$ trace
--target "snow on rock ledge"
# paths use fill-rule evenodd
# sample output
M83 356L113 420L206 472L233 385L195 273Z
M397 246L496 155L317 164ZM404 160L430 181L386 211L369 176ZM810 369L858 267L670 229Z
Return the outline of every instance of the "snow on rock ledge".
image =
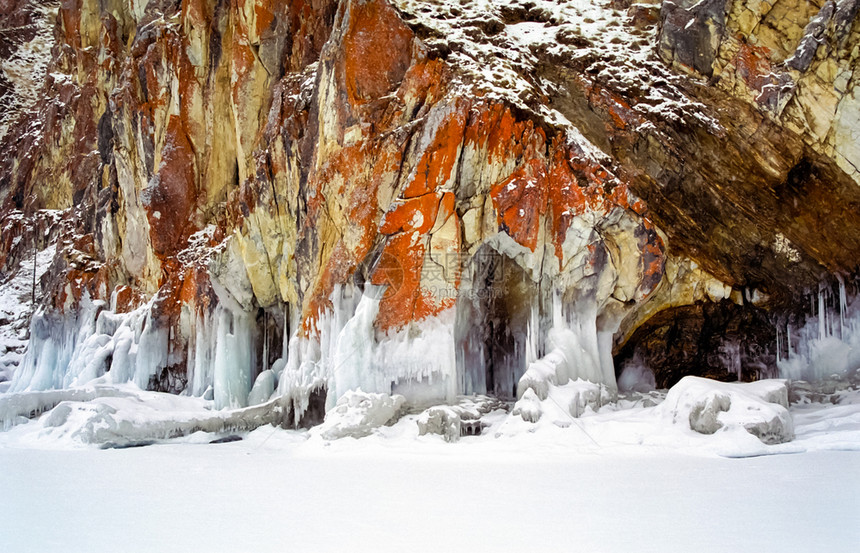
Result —
M324 422L320 427L321 435L324 439L333 440L348 437L358 438L370 435L374 429L394 421L400 416L406 400L402 395L390 395L382 393L366 393L359 389L355 391L349 391L339 398L335 407L326 414Z
M763 443L772 444L788 442L794 438L793 422L788 410L788 383L784 380L766 380L749 383L725 383L688 375L670 389L664 402L659 408L665 418L670 418L674 424L687 423L692 430L704 434L708 434L742 428L760 439Z

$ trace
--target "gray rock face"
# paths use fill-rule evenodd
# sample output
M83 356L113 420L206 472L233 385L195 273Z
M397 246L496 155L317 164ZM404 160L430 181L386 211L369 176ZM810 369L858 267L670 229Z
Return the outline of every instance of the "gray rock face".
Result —
M680 0L676 2L668 1L663 3L661 15L662 24L659 36L660 55L668 61L675 61L696 71L701 74L709 77L713 75L713 68L722 35L725 31L726 8L727 0Z
M727 395L713 395L702 400L696 403L689 415L690 428L702 434L713 434L724 426L719 420L719 414L729 410L731 406L731 398Z

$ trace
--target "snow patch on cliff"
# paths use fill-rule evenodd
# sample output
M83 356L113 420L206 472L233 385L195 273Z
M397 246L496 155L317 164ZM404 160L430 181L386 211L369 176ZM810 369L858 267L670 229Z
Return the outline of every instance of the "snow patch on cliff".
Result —
M51 60L51 51L55 44L54 33L54 25L58 9L56 5L39 6L34 11L35 22L31 25L36 29L35 37L30 41L24 43L8 58L0 60L0 72L13 86L12 98L4 99L0 106L0 141L6 136L10 128L20 116L35 108L42 97L40 93L44 84L48 65Z
M598 82L623 95L628 91L642 89L641 100L631 109L670 120L688 117L698 119L714 132L721 132L718 123L706 113L704 105L690 100L680 87L681 78L664 67L655 50L657 21L634 20L633 15L613 8L609 0L501 0L464 0L457 3L420 0L394 0L404 19L431 49L444 51L452 65L461 70L468 85L476 87L486 98L504 101L536 114L550 124L564 128L570 124L559 111L549 106L546 100L559 95L561 85L548 76L549 69L556 65L569 65L575 73L588 71Z

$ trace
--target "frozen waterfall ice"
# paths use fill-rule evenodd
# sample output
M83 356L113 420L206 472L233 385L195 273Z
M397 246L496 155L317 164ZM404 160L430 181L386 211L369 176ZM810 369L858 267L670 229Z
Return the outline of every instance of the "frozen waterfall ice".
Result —
M810 295L810 313L800 326L786 322L779 326L777 346L779 377L797 380L817 381L835 375L843 375L860 367L860 297L849 294L845 280L839 277L836 294L830 287L822 285L816 293ZM783 344L782 335L786 338Z

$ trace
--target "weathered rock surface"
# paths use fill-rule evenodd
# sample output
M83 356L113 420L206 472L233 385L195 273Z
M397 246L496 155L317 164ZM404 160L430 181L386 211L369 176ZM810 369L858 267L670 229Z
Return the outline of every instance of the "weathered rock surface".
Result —
M329 389L328 408L348 389L403 394L416 403L467 392L513 397L525 369L557 349L549 330L560 336L564 379L586 378L615 388L612 348L626 342L646 320L666 309L755 293L782 300L829 274L855 270L860 249L860 183L857 143L858 2L850 0L793 10L796 2L711 1L632 5L537 1L461 1L458 6L417 0L357 0L136 2L76 0L44 13L54 32L38 103L28 103L26 86L0 93L19 108L0 148L0 197L4 229L24 228L42 210L63 210L52 236L57 256L42 282L39 347L53 356L27 354L12 386L19 390L67 384L85 343L104 360L85 373L133 380L141 386L202 395L212 386L218 406L243 406L257 374L272 368L280 392L293 399L296 419L311 403L311 390ZM5 270L12 273L32 241L0 243ZM2 7L29 21L31 4L9 1ZM13 48L35 50L27 34ZM50 365L61 377L41 374Z
M756 106L770 118L798 134L809 148L830 158L856 182L860 183L860 151L857 146L860 118L858 100L857 69L860 56L860 26L857 19L860 3L855 0L819 0L811 2L795 0L760 1L730 0L715 0L706 2L665 2L662 12L663 22L660 37L660 55L678 67L709 78L719 88Z

